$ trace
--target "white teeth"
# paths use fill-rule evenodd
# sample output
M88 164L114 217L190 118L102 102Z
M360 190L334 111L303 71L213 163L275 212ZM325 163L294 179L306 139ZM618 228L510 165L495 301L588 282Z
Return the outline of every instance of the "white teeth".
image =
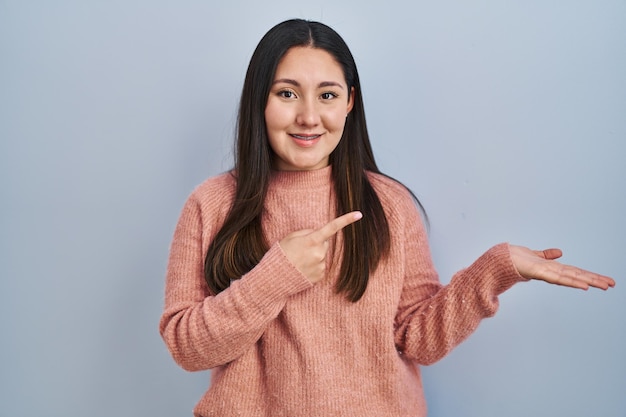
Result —
M321 135L309 136L303 136L292 134L293 137L302 140L307 140L307 141L315 139L319 137Z

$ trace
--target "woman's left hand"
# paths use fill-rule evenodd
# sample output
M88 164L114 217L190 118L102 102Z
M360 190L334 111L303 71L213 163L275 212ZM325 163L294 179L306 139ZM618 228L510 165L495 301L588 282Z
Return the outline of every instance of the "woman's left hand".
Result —
M518 246L510 245L510 251L513 263L521 276L530 279L542 280L548 283L586 290L591 286L605 290L615 286L615 282L612 278L578 268L574 266L566 265L560 263L554 260L562 256L562 251L559 249L548 249L541 251L535 251L524 247Z

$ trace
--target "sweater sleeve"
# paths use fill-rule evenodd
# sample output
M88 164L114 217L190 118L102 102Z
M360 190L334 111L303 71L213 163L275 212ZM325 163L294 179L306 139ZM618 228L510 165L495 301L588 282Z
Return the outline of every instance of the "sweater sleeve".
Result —
M456 273L445 287L441 284L433 265L425 231L420 218L414 207L409 209L405 204L409 214L405 219L404 238L405 277L398 310L396 315L395 342L399 351L423 365L431 364L442 358L471 334L478 326L482 319L493 316L498 308L498 296L516 283L527 280L519 275L512 262L508 244L504 243L492 247L470 266Z
M211 295L204 279L203 271L205 251L203 241L208 238L200 207L200 203L190 198L185 205L174 233L167 270L165 293L165 307L159 325L160 333L174 359L180 366L189 371L206 370L229 362L240 356L260 338L269 323L277 317L289 297L312 286L308 280L289 262L278 243L273 245L255 268L217 295Z

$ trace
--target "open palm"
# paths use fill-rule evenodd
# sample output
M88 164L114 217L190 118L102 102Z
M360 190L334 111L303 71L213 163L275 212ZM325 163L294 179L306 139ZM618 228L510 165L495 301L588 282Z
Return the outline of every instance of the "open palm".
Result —
M559 249L548 249L541 251L536 251L520 246L510 245L511 255L514 265L522 276L529 279L543 280L548 283L587 290L590 286L605 290L615 285L615 281L611 278L573 266L560 263L554 260L562 257L562 251Z

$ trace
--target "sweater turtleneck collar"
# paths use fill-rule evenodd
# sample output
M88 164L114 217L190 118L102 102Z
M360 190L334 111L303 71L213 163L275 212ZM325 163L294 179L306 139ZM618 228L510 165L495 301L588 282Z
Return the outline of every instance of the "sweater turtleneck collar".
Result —
M272 186L277 187L284 191L318 190L322 188L328 188L332 182L331 174L332 172L332 168L330 165L321 169L300 171L272 171L272 176L271 178Z

